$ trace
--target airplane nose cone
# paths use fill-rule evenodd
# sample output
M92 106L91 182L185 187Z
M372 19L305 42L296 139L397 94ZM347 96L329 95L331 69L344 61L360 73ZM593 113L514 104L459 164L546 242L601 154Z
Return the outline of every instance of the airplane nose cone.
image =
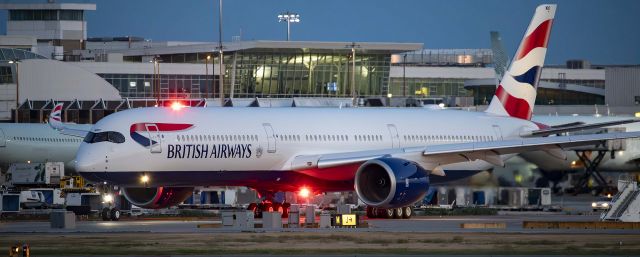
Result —
M80 173L83 172L89 172L96 171L97 164L96 162L96 158L91 158L91 156L88 151L87 146L81 146L78 151L76 155L75 166L76 171Z

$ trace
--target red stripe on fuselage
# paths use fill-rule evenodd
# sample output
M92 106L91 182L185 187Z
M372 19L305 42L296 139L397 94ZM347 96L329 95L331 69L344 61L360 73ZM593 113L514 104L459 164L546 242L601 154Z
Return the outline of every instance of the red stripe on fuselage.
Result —
M523 99L517 98L511 95L500 85L499 86L496 91L495 95L501 102L508 114L512 117L514 117L529 120L531 117L532 112L528 102Z
M548 41L552 23L552 19L545 21L538 26L532 33L523 40L522 44L519 49L520 49L516 59L519 60L526 56L530 51L536 48L541 47L546 48Z

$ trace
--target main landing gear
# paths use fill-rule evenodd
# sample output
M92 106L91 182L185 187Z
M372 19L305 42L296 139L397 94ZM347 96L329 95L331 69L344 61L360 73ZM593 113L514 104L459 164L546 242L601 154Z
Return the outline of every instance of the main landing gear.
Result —
M101 212L100 214L103 220L103 221L107 221L111 220L113 221L117 221L119 220L121 215L121 211L117 208L104 207Z
M387 209L383 208L378 208L367 206L366 210L366 214L368 218L374 218L397 219L409 219L413 215L413 211L411 206L406 206L404 207Z
M276 211L281 213L282 214L282 218L288 218L289 210L291 204L286 202L282 203L273 202L269 201L264 201L260 203L252 203L248 206L247 210L253 211L254 213L254 217L257 218L262 218L262 216L263 212Z

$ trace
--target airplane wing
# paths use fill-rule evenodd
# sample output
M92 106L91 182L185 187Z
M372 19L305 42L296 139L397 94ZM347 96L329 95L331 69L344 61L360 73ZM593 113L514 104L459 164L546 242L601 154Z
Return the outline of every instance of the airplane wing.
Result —
M478 160L482 160L497 166L505 166L500 155L515 154L523 152L540 150L545 151L556 157L565 157L562 148L589 145L602 144L604 141L640 137L640 132L619 132L615 133L580 135L534 138L524 138L498 141L445 144L422 147L400 148L367 151L336 153L317 155L304 155L295 157L291 163L291 168L295 170L320 169L364 162L373 159L385 157L394 157L406 159L416 162L426 170L431 170L432 174L444 175L444 171L439 167L447 164Z
M611 126L632 123L640 121L639 119L627 119L625 120L611 121L607 122L586 124L578 122L579 123L572 123L560 126L555 126L538 130L524 132L519 136L526 137L543 137L551 135L569 132L591 129Z
M61 115L63 103L59 103L55 105L49 117L48 122L50 127L58 131L62 134L71 136L80 137L84 138L89 131L78 128L74 128L73 124L66 124L61 121Z

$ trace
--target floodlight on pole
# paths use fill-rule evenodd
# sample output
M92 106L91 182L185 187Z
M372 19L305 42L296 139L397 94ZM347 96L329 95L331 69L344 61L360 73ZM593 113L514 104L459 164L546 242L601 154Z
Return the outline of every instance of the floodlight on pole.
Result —
M290 24L293 23L299 23L300 21L300 15L298 14L287 11L283 13L282 13L277 16L278 20L278 22L286 22L287 24L287 41L290 41Z
M346 47L351 49L351 62L352 66L351 73L351 87L352 103L352 107L356 107L358 102L357 101L358 96L357 95L356 84L355 75L356 53L356 49L361 47L360 45L355 42L352 43L346 46Z
M18 110L20 105L19 98L19 67L20 59L19 59L15 58L17 59L12 59L7 62L10 64L15 64L15 68L16 72L15 76L16 88L16 97L15 122L18 123L18 114L19 114Z

